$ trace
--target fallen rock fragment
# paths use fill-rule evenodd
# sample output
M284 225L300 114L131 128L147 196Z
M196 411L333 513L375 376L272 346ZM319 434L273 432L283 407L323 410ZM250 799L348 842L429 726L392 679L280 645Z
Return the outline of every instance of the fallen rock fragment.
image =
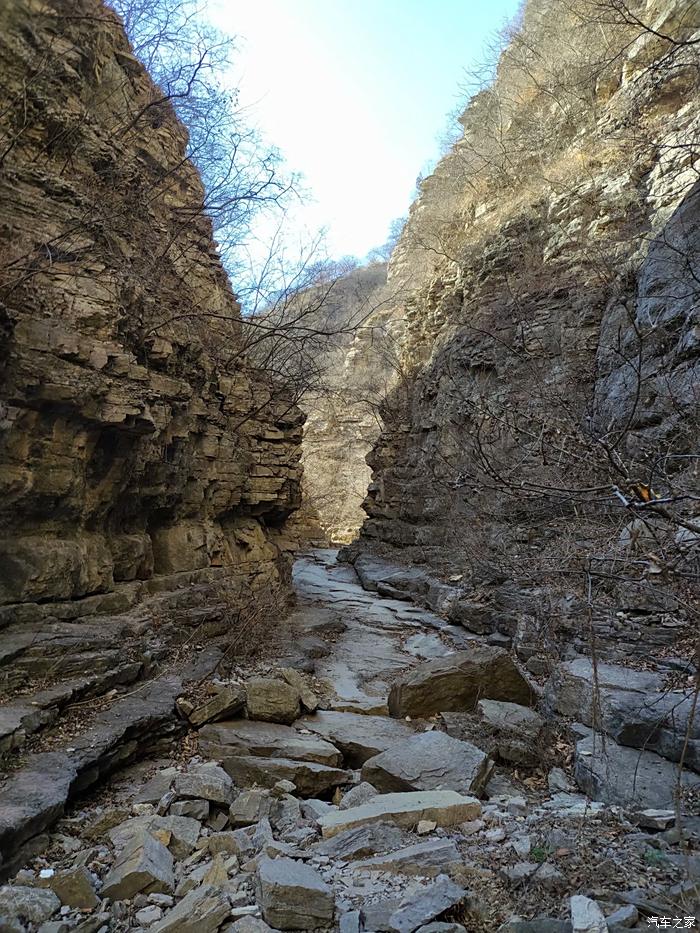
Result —
M230 916L231 908L223 891L214 886L204 884L191 891L171 910L158 922L150 928L155 933L215 933L226 919Z
M675 789L678 778L678 768L676 764L652 752L620 746L609 738L604 740L600 735L588 735L576 744L574 775L579 788L593 799L633 809L649 809L658 810L673 809ZM680 782L684 788L700 790L700 775L683 769Z
M53 891L21 885L5 885L0 888L0 922L5 919L38 924L50 919L60 909L61 905L59 898Z
M199 732L199 746L202 753L217 759L222 759L234 756L251 756L284 758L310 761L330 766L337 766L341 764L342 757L338 749L328 742L316 735L305 735L286 725L256 721L238 720L207 725Z
M334 917L334 899L331 889L317 872L309 866L289 858L265 859L260 864L258 873L259 899L265 921L274 928L284 930L307 930L330 925Z
M142 891L168 893L172 893L175 885L173 866L173 857L167 848L147 832L143 832L138 839L125 849L105 879L101 894L113 900L122 900L130 898Z
M393 851L401 846L404 840L403 834L400 828L392 823L386 822L376 822L344 830L316 844L312 850L315 855L324 856L334 860L351 860L364 858Z
M242 685L232 685L221 688L212 698L202 705L195 707L193 711L189 713L188 717L191 724L197 726L233 715L242 711L246 702L246 691Z
M324 838L329 838L344 830L370 823L388 821L404 828L411 828L422 820L432 820L439 826L452 826L478 818L481 813L481 806L475 798L462 796L453 790L381 794L375 797L366 804L343 811L335 811L321 818L320 824Z
M303 797L316 797L330 791L335 787L349 782L352 776L350 772L314 763L280 758L264 758L249 756L226 758L223 763L225 769L234 779L237 785L250 788L254 785L265 788L272 788L279 780L289 780L296 786L298 794Z
M90 874L84 866L68 869L55 871L53 875L44 882L40 881L40 885L51 889L59 898L62 904L73 908L94 909L99 903Z
M250 719L284 724L290 724L300 717L301 711L300 705L301 701L299 689L292 686L284 680L268 677L253 677L246 684L247 698L246 705Z
M534 698L532 689L507 652L500 648L487 645L478 645L468 650L419 665L396 682L389 693L389 713L398 719L407 716L425 716L444 711L469 711L475 708L479 699L486 698L507 701L527 706L532 705Z
M393 745L384 752L366 761L362 768L362 779L382 792L434 790L452 789L462 794L481 795L494 765L489 756L470 743L461 741L441 732L433 731L416 734L406 740Z
M201 799L227 806L232 803L235 795L235 789L230 777L220 766L213 762L207 762L190 766L186 772L179 773L174 781L173 787L176 794L180 797Z
M398 933L411 933L452 907L464 901L468 893L462 888L447 878L440 878L410 902L392 913L389 920L389 929Z
M573 933L607 933L608 929L604 914L596 901L582 895L575 895L570 898L571 923Z
M418 876L433 877L446 872L463 861L453 839L439 839L412 845L402 849L356 862L354 866L355 870L385 871Z
M393 720L385 716L366 715L352 712L322 711L313 716L304 716L295 725L295 729L307 729L321 736L341 750L349 767L361 767L366 760L384 751L394 744L415 734L415 729L407 723Z

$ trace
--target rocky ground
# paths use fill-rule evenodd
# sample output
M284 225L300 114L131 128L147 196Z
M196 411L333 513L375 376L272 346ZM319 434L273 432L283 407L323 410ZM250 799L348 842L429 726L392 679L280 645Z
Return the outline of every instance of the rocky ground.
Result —
M523 674L501 633L476 635L407 600L405 583L385 565L364 565L361 580L329 550L298 560L295 577L299 604L290 621L297 638L272 662L258 660L212 675L211 648L192 653L188 678L168 671L139 692L130 684L115 685L112 707L96 714L121 723L120 739L107 748L90 715L63 734L61 750L38 748L19 762L0 790L0 840L6 885L0 889L0 932L101 933L126 930L260 933L270 929L448 933L462 930L559 933L694 925L698 916L700 860L700 729L694 724L694 668L679 658L658 669L641 671L573 656L544 671L531 663ZM106 754L124 758L130 739L152 753L117 772L109 783L98 781ZM17 851L26 851L23 868L13 864Z

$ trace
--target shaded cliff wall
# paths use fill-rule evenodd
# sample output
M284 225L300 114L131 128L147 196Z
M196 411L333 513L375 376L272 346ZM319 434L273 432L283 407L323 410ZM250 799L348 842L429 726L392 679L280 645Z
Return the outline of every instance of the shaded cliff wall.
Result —
M266 375L251 368L241 351L239 309L217 254L197 172L185 157L186 131L132 53L117 17L97 0L8 0L0 10L0 67L5 83L5 103L0 114L0 497L0 605L25 603L69 600L122 589L135 599L143 580L222 567L262 583L286 577L292 543L285 536L285 521L299 504L302 413L286 402Z
M489 599L500 585L503 608L537 612L550 601L560 614L572 611L572 581L581 579L582 561L594 554L604 572L614 573L621 537L631 517L611 488L617 484L630 502L635 481L643 481L671 498L686 496L681 512L689 535L696 520L698 417L700 393L699 292L698 34L700 5L690 1L632 3L630 17L619 18L620 4L530 2L500 58L494 82L474 98L462 116L463 135L424 183L390 263L390 274L412 280L411 293L404 303L403 379L382 408L383 431L369 458L373 472L362 533L362 546L401 548L401 556L461 576L464 588ZM648 607L648 597L628 594L628 605ZM522 601L522 584L538 592L534 602ZM663 530L672 541L680 526L670 521Z

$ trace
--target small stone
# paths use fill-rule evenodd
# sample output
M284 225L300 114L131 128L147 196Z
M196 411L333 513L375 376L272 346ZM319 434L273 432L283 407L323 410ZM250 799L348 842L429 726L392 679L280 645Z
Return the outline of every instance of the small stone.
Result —
M306 711L310 713L314 713L318 707L318 698L314 692L306 685L306 682L300 673L292 668L281 668L280 673L286 682L291 686L298 690L301 702Z
M229 819L232 826L237 827L249 826L259 822L263 817L269 817L272 803L269 790L253 788L242 792L238 795L229 808Z
M172 907L174 903L174 898L169 895L161 893L153 893L148 895L148 902L151 904L166 908Z
M249 835L243 830L236 830L227 832L219 832L209 837L208 842L208 850L213 855L220 853L240 856L253 852L253 843Z
M138 910L135 915L135 918L141 926L148 927L162 918L163 914L162 908L156 905L152 905Z
M549 771L547 779L548 783L548 787L551 793L570 792L574 788L563 769L558 767L554 767Z
M169 808L169 813L174 816L182 816L194 819L200 822L204 822L208 819L210 811L210 805L208 800L198 799L177 801L171 804Z
M675 811L669 810L648 808L638 812L634 816L634 822L641 827L652 830L658 830L662 831L667 829L675 823Z
M274 933L271 927L262 920L251 916L247 916L239 919L223 928L221 933Z
M628 927L634 927L637 923L639 919L639 913L636 907L630 904L620 907L606 918L606 922L609 928L615 926Z
M575 895L570 898L571 921L573 933L607 933L608 929L605 917L597 902L583 895Z
M338 923L338 933L359 933L360 929L360 910L354 910L340 915Z
M366 761L362 768L362 778L382 792L453 790L463 794L481 795L494 765L489 756L472 744L452 737L442 732L433 731L416 734Z
M280 780L273 786L272 791L275 796L283 796L287 794L294 794L296 791L296 786L293 782L286 780Z
M157 804L166 793L170 790L172 782L179 772L174 766L158 771L140 790L134 798L134 803L139 804Z
M416 831L418 835L426 835L434 831L437 827L437 822L433 820L420 820L417 825Z
M224 766L239 786L250 787L254 786L270 788L280 780L288 780L295 784L300 797L315 797L328 792L338 785L348 783L352 775L347 771L310 762L276 758L261 758L253 756L242 756L224 759Z
M486 823L481 819L475 819L477 820L468 821L461 824L459 828L463 835L468 837L477 833L484 829Z
M511 815L518 816L525 815L527 812L527 803L524 797L519 796L509 798L506 804L506 808Z
M378 794L379 792L373 785L366 781L362 781L354 787L349 790L342 798L339 804L339 809L343 810L366 803Z

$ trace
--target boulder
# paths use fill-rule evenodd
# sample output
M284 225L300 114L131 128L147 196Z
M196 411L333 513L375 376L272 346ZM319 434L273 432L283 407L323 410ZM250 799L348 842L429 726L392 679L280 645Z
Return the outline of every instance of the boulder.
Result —
M253 677L246 683L248 719L287 724L294 722L301 714L299 689L291 685L282 679L263 677Z
M416 734L368 760L362 767L362 778L382 792L434 790L449 789L464 794L480 795L483 791L493 766L491 759L474 745L459 740L437 731Z
M167 848L147 832L143 832L140 837L125 849L105 879L101 892L102 896L117 900L129 899L141 891L149 892L172 893L174 888L173 857Z
M424 716L444 711L467 711L475 709L479 699L486 698L509 701L523 705L532 705L534 698L531 688L509 654L501 648L487 645L476 645L468 650L419 665L396 682L391 689L388 702L390 714L396 718Z
M231 908L224 891L210 884L204 884L191 891L170 911L150 928L153 933L215 933L224 921L230 916Z
M241 720L229 722L223 722L204 726L199 735L199 746L202 753L216 759L221 759L233 756L253 756L283 758L310 761L334 767L341 764L342 758L337 748L316 735L305 735L289 726L274 723Z
M296 786L298 794L302 797L315 797L331 791L336 786L348 783L352 780L351 772L314 763L281 758L262 758L251 756L241 756L224 759L223 766L239 786L248 787L255 785L265 788L272 788L279 780L289 780Z
M264 919L273 928L284 930L308 930L332 925L334 915L334 900L332 891L320 875L309 866L288 858L264 859L259 866L258 877L258 899L261 905Z
M379 794L366 804L343 811L339 810L322 817L320 823L324 838L329 838L344 830L376 822L391 822L403 828L410 828L416 825L422 820L432 820L439 826L451 826L476 819L481 815L481 806L476 798L463 796L452 790Z
M235 789L230 777L220 766L213 762L207 762L201 764L191 765L186 772L179 773L174 781L174 790L178 797L203 799L226 806L231 804L235 795Z
M321 736L341 750L349 767L361 767L366 760L384 751L392 745L415 734L415 729L405 722L399 722L384 716L365 715L351 712L324 711L312 716L302 717L296 724L296 729L307 729Z
M678 778L678 766L652 752L620 746L609 738L604 739L599 733L583 737L576 745L574 774L576 782L582 791L594 799L636 810L653 809L673 809L675 788ZM700 791L700 776L685 769L682 773L682 784L684 788Z
M242 685L232 685L221 688L209 701L196 707L188 716L190 722L195 726L200 726L206 723L230 716L242 711L246 702L246 692Z

